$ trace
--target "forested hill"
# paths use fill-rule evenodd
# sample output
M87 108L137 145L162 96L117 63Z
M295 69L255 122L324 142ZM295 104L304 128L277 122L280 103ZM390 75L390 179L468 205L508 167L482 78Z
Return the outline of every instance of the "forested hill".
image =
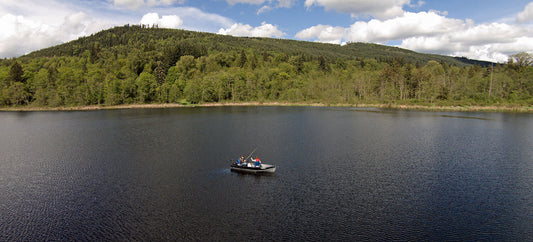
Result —
M398 48L371 44L353 43L344 46L300 41L263 38L243 38L181 30L150 28L143 26L124 26L107 30L60 45L34 52L19 58L0 60L0 107L24 106L45 107L158 103L255 102L319 103L336 104L387 103L458 105L533 105L533 58L530 54L522 53L512 56L508 64L495 64L445 56L422 54Z
M87 50L94 52L103 49L114 49L114 51L130 52L134 49L151 50L162 52L167 55L177 54L175 48L181 46L185 48L198 48L187 54L199 56L215 52L228 52L235 51L240 52L243 48L255 53L284 53L290 56L295 55L302 55L308 58L316 58L322 56L331 61L339 59L356 59L373 58L379 61L389 61L394 59L414 64L424 64L431 60L458 66L474 65L489 66L490 62L473 60L462 57L461 58L430 54L424 54L400 48L368 43L351 43L343 46L332 44L282 39L239 37L200 32L172 29L144 28L140 26L125 26L112 28L87 37L82 37L77 40L31 53L28 57L78 56Z

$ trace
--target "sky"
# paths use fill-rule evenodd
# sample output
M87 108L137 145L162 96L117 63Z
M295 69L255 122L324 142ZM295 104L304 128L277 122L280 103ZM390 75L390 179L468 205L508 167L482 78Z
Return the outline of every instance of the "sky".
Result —
M0 58L18 57L33 51L63 43L113 27L128 24L156 24L160 27L190 30L237 36L267 37L321 42L341 45L352 42L363 42L389 45L424 53L432 53L505 63L509 56L521 52L533 53L533 1L529 0L372 0L0 0Z

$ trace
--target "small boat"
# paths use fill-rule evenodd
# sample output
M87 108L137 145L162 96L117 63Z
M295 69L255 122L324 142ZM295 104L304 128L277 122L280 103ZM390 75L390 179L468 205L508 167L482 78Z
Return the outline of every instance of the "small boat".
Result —
M231 166L231 171L241 172L246 173L256 173L254 174L263 173L274 173L276 169L276 165L264 164L261 163L258 157L250 159L250 162L246 162L253 154L257 149L257 146L247 158L244 158L244 155L240 158L233 162Z
M274 173L276 169L276 165L265 164L261 164L257 166L252 163L240 163L242 164L233 163L231 166L231 171L241 172L252 173Z

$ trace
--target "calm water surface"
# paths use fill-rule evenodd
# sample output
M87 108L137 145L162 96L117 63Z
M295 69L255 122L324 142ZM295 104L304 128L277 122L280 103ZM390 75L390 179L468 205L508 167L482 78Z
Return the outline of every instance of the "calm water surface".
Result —
M52 112L0 113L0 240L255 240L496 240L533 241L533 114L407 112L368 109L313 107L217 107L206 108L119 110L82 112ZM230 172L228 162L257 148L256 153L264 163L278 164L275 175L265 176L246 175Z

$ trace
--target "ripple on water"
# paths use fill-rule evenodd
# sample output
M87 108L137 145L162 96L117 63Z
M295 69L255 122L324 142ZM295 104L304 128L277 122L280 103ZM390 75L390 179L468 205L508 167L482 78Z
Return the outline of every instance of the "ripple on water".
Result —
M526 241L533 236L531 222L532 186L533 124L531 115L433 113L368 110L353 113L350 108L258 107L233 108L152 110L131 110L88 112L31 113L13 122L0 118L0 155L0 241L81 240L246 240L307 241L328 240L352 241L369 240L507 240ZM258 147L259 156L278 165L276 173L270 176L249 175L231 172L226 158L238 155L251 146Z

